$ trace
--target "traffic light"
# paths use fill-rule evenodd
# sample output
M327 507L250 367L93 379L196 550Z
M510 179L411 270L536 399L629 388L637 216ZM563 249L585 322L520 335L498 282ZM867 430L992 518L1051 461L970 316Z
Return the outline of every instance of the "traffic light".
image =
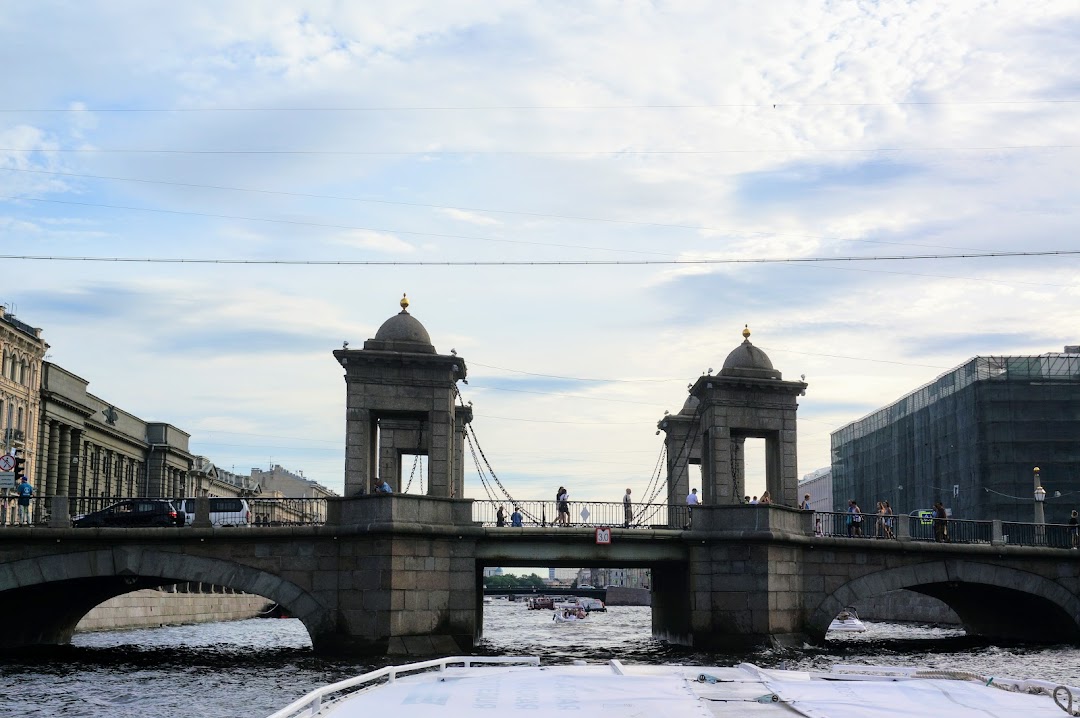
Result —
M14 453L15 459L14 471L16 482L25 474L25 458L17 453Z

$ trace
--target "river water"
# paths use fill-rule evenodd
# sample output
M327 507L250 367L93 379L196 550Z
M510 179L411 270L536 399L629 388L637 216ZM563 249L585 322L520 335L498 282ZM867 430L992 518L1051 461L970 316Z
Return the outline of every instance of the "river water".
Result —
M10 655L0 659L0 716L92 718L262 718L316 687L386 665L386 660L353 660L315 656L305 629L296 619L255 619L233 622L123 631L76 634L71 646ZM484 607L484 640L475 653L503 655L538 655L548 663L582 658L593 662L617 657L625 662L731 665L748 660L764 667L821 668L840 663L918 666L970 670L981 674L1044 678L1080 686L1080 648L1071 646L998 645L965 637L961 629L917 625L868 622L864 634L830 634L827 647L796 650L763 650L743 655L698 653L656 642L649 636L650 610L646 607L614 607L582 624L554 624L548 611L528 611L524 604L498 600Z

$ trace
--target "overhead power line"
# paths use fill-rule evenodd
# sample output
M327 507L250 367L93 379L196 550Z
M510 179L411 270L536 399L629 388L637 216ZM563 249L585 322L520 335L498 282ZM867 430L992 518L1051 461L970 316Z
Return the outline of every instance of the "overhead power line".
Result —
M338 259L316 260L284 259L249 259L142 257L61 256L53 255L0 255L0 259L35 261L68 261L171 264L270 265L299 266L482 266L486 267L515 266L700 266L742 264L795 264L843 262L897 261L1060 256L1064 257L1080 255L1080 250L1048 250L1044 251L1015 251L943 254L817 257L707 258L659 260L452 260L441 261L421 260L350 260Z
M0 167L0 171L99 180L199 189L204 189L300 198L305 199L324 199L372 204L470 212L596 223L604 223L620 225L680 229L721 233L737 236L795 237L865 243L898 245L942 249L966 249L970 248L873 239L840 237L800 233L723 228L709 226L561 214L412 202L340 195L332 195L174 181L55 171L25 168ZM150 208L141 211L156 211Z
M28 108L0 108L0 113L162 113L191 113L320 112L400 112L462 111L636 110L667 109L711 110L716 109L776 109L814 107L883 107L906 106L976 106L1052 104L1080 104L1080 99L1066 98L1048 98L1044 99L999 100L908 100L873 102L792 102L788 101L745 103L685 103L528 105L381 105L359 106L265 107L178 107L174 108L154 107L134 108L108 107Z
M220 155L290 156L433 156L579 156L592 155L629 156L702 156L736 154L835 153L889 153L912 152L1049 150L1077 149L1080 145L1063 144L1058 145L1014 145L932 146L853 148L827 148L805 147L779 148L731 148L707 150L683 149L636 150L632 149L554 150L486 150L478 149L456 150L281 150L249 149L206 150L143 148L20 148L0 147L0 152L26 153L105 154Z

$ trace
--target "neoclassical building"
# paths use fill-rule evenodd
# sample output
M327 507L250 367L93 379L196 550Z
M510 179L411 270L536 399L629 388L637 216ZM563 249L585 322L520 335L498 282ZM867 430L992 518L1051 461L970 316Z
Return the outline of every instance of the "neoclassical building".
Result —
M195 457L189 451L189 434L167 423L144 421L89 393L87 381L50 362L43 362L41 377L40 433L36 474L36 487L40 495L101 498L122 498L146 496L184 497L191 496Z
M19 320L0 304L0 454L15 449L26 458L25 472L32 476L37 467L35 463L39 438L36 430L40 409L39 389L43 359L49 346L41 337L42 330L31 326Z

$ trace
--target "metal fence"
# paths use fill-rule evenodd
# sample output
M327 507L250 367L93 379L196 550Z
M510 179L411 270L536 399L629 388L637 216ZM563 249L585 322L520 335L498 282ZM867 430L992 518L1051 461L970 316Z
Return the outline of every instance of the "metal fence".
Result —
M1059 524L1036 524L1009 522L1002 522L1002 529L1003 539L1006 544L1016 545L1071 549L1080 546L1079 537L1075 526Z
M473 521L488 526L496 526L498 522L498 509L502 506L505 516L505 525L510 527L512 514L516 507L522 515L523 526L535 527L558 526L595 526L643 528L684 529L690 526L690 512L687 506L670 506L666 504L631 504L630 522L627 521L624 504L620 502L590 502L570 501L568 516L559 517L557 502L525 500L516 503L478 500L473 503Z
M873 514L861 514L861 521L855 523L847 512L814 512L814 535L821 537L842 537L896 540L902 522L907 522L905 538L916 541L968 544L991 544L993 537L993 521L937 519L923 515L898 515L883 517ZM485 526L496 526L498 508L503 506L506 526L510 525L515 506L521 511L524 526L594 526L627 527L624 505L620 502L570 502L568 517L561 523L555 501L522 501L517 503L475 500L472 509L472 520ZM314 525L326 524L328 504L327 498L269 498L245 497L251 517L249 525L254 528ZM1080 547L1078 528L1070 525L1002 522L1001 542L1006 545L1067 549ZM690 507L679 505L633 503L628 528L683 530L691 527L692 515ZM0 526L49 526L54 497L33 496L21 508L16 496L0 496ZM68 497L68 513L71 518L102 510L128 499L124 497ZM166 498L181 512L184 507L184 499Z
M252 527L294 526L305 525L320 525L326 523L328 501L324 498L250 498L249 502L252 514Z
M211 517L215 525L227 526L276 527L287 526L318 525L326 523L328 501L324 498L243 498L246 508L215 512L211 502ZM0 527L17 526L46 526L50 524L54 501L53 497L35 496L29 499L23 511L19 510L16 497L0 497ZM68 516L72 519L106 509L122 502L134 500L129 497L81 497L68 497ZM168 500L180 514L187 510L186 526L191 524L194 511L194 499L186 499L146 497L152 500ZM238 500L229 498L229 507ZM210 497L212 501L222 497Z

